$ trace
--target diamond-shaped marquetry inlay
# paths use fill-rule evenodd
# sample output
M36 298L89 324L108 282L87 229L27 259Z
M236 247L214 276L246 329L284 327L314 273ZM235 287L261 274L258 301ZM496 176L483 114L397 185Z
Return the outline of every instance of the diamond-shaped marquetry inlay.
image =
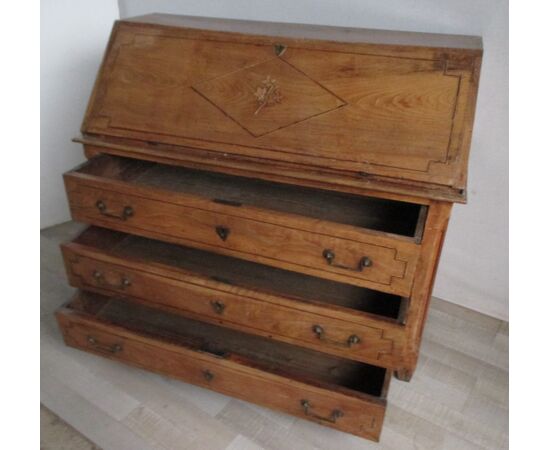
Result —
M250 133L257 137L325 113L345 105L345 102L315 81L311 79L280 58L275 58L268 61L233 72L193 86L195 90Z

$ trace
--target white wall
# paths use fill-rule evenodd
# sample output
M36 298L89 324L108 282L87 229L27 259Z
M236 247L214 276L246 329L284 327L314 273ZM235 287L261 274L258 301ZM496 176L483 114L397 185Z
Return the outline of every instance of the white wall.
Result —
M79 134L80 125L108 37L114 20L118 19L118 5L116 0L41 0L41 188L41 228L66 221L70 218L61 174L84 160L82 146L72 143L71 139Z

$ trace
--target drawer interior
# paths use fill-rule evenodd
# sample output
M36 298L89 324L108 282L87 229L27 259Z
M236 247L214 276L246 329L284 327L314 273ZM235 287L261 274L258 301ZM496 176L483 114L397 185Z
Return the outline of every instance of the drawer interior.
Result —
M386 369L336 357L232 330L184 318L139 305L121 298L112 299L96 294L81 291L69 307L94 316L94 320L119 326L134 332L187 347L197 351L209 353L218 357L232 359L259 369L314 384L319 383L335 386L339 389L350 390L376 397L385 398L389 381L389 375Z
M216 202L236 206L244 205L304 216L394 234L421 239L427 207L418 204L372 197L357 196L324 190L308 188L174 166L108 155L101 155L94 158L86 165L79 169L80 172L175 192L179 192L209 198Z
M92 226L85 230L74 242L101 250L125 259L133 259L149 263L160 264L192 272L204 277L229 284L260 290L264 292L299 299L303 301L319 301L329 304L391 319L402 322L408 305L408 299L395 295L319 278L200 250L163 242Z

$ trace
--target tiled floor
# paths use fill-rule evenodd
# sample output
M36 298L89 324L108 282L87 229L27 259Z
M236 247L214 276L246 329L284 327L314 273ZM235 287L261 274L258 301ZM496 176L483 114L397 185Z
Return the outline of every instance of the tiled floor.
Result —
M100 450L99 448L83 436L77 431L41 404L40 411L40 450Z
M419 365L411 383L392 380L384 429L379 444L186 384L65 347L53 317L54 310L75 292L67 285L58 244L74 236L81 226L69 222L42 232L41 247L42 270L41 285L42 290L41 313L42 378L41 403L104 450L184 449L189 450L229 449L236 450L269 449L273 450L446 449L501 449L508 447L508 324L437 299L432 302L424 337ZM68 445L42 448L70 449L93 448L81 442L67 434Z

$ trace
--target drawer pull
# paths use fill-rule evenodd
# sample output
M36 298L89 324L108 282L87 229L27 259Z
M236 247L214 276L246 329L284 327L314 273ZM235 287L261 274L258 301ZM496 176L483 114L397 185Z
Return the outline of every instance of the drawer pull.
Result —
M214 376L214 374L208 370L203 370L202 373L205 380L209 382L213 380Z
M351 267L339 264L335 262L336 255L333 250L328 249L323 250L323 256L329 265L339 268L353 271L362 272L363 268L372 266L372 261L369 257L365 256L361 258L356 268Z
M312 329L319 339L330 344L335 345L346 347L351 347L356 344L360 343L360 337L354 334L349 336L346 342L342 343L337 341L326 338L325 332L322 326L318 325L313 325Z
M112 284L107 282L102 272L95 270L92 275L98 284L110 287L111 288L123 290L128 287L132 285L129 279L123 276L119 284Z
M101 200L96 201L96 206L100 213L105 216L122 220L124 221L133 216L134 214L133 208L130 206L125 206L120 214L111 213L107 209L107 205Z
M334 409L331 413L329 417L323 417L311 412L311 405L309 401L303 398L300 402L305 414L310 417L320 420L332 423L336 423L337 419L343 417L344 415L342 411L338 409Z
M102 344L97 341L97 339L92 336L88 336L87 339L88 343L95 349L103 352L115 354L122 351L122 346L119 344L108 345Z
M218 235L222 240L222 241L226 241L230 233L230 229L226 227L220 226L216 226L215 230Z
M225 305L223 302L219 301L211 301L210 303L212 307L217 314L223 314L224 308L225 310Z

